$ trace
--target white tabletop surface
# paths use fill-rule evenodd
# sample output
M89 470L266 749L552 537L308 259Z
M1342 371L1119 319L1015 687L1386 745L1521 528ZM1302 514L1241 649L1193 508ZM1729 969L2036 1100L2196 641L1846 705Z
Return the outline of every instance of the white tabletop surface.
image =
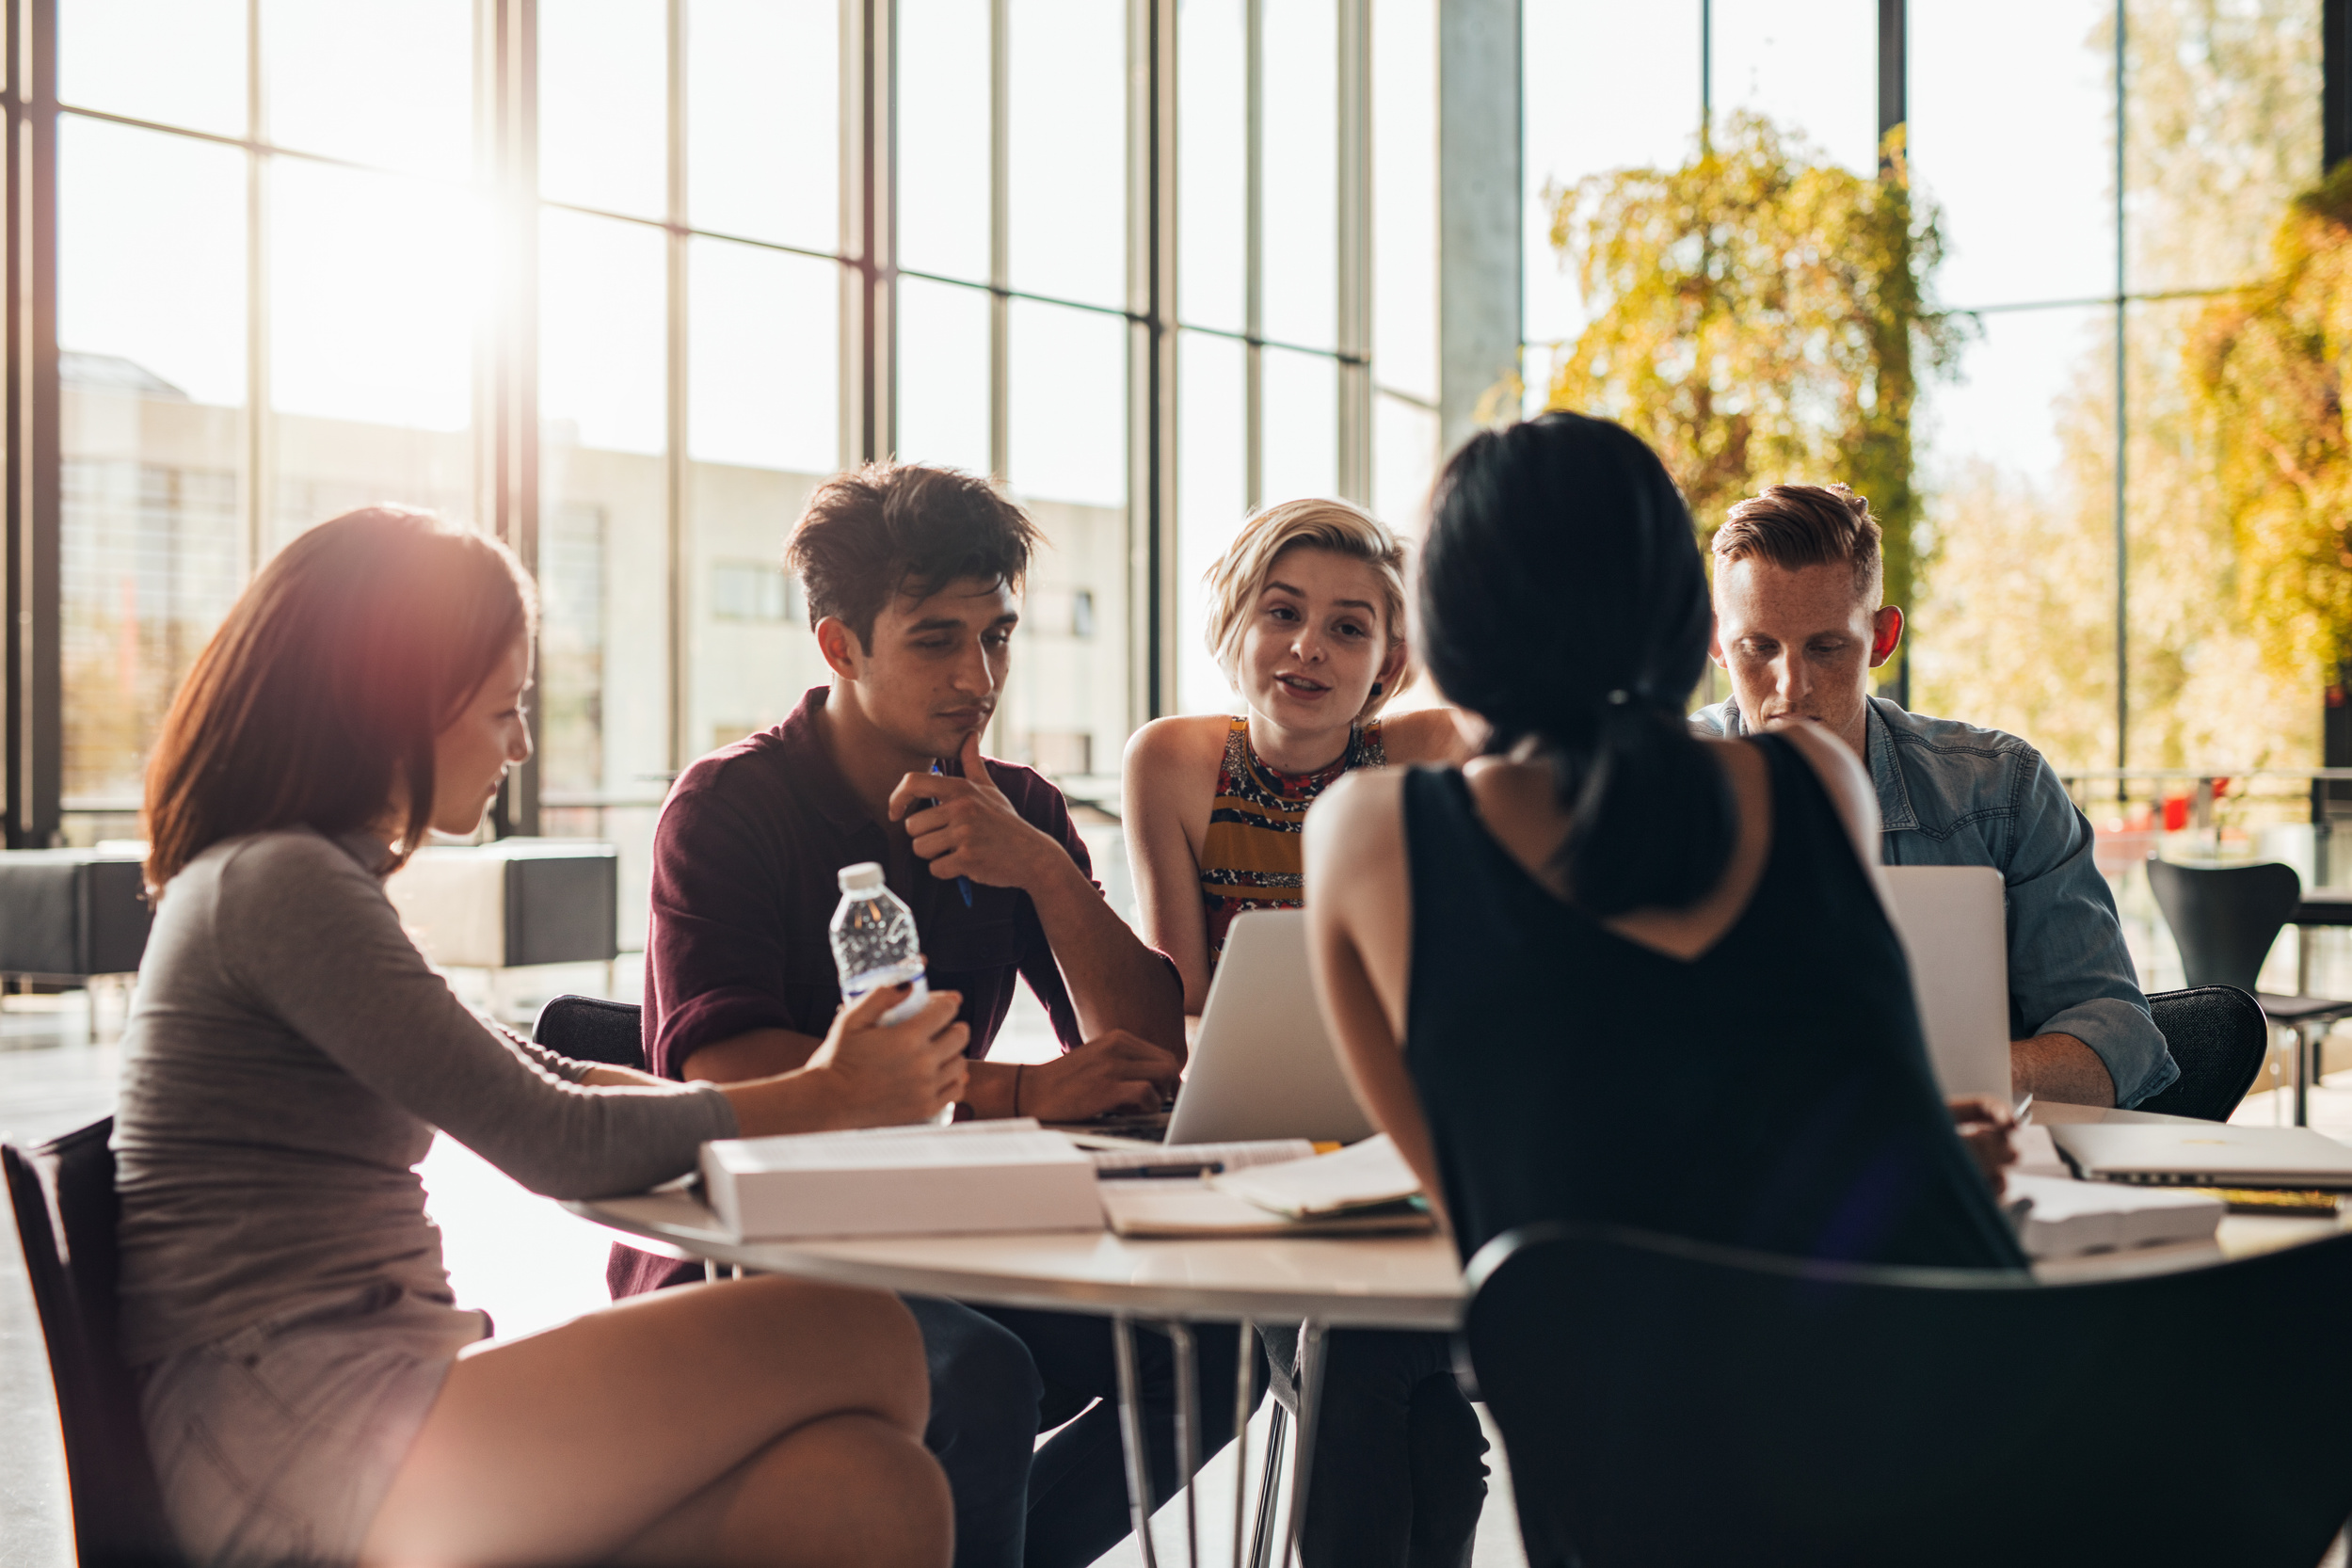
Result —
M1107 1232L1031 1233L738 1242L692 1193L673 1192L566 1206L648 1251L851 1285L1010 1306L1131 1314L1160 1320L1278 1322L1314 1318L1333 1326L1448 1331L1459 1326L1464 1303L1460 1265L1450 1240L1441 1237L1167 1240L1123 1239ZM2352 1217L2307 1219L2232 1215L2224 1218L2215 1242L2146 1248L2038 1263L2036 1275L2053 1284L2136 1276L2247 1256L2352 1228ZM2096 1122L2177 1123L2186 1118L2037 1101L2031 1117L2044 1124Z

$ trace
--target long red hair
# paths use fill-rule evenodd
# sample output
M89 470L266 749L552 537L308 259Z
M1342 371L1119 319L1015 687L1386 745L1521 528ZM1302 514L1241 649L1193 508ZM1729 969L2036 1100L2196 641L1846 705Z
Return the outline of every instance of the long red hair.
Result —
M518 638L529 638L536 626L535 591L516 558L503 544L424 513L392 506L346 512L296 537L261 570L200 653L173 702L146 771L145 824L151 845L144 873L151 898L204 848L229 838L299 824L336 836L380 819L404 783L408 809L394 865L422 844L433 808L435 737L463 710Z

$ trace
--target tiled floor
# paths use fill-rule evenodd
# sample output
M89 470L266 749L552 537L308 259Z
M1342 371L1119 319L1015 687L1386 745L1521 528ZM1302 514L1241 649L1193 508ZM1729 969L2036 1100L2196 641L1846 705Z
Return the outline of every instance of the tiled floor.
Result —
M516 1336L602 1304L606 1234L529 1193L462 1147L439 1140L422 1170L443 1237L446 1261L461 1302L489 1309L503 1336ZM0 1563L9 1568L72 1568L72 1538L62 1458L46 1361L13 1233L0 1236ZM46 1011L0 1013L0 1134L20 1144L55 1136L111 1112L118 1055L112 1045L84 1046L78 997ZM1230 1449L1211 1461L1202 1480L1202 1562L1224 1566L1230 1559L1233 1464ZM1475 1556L1476 1568L1519 1568L1523 1563L1497 1442L1491 1463L1497 1474ZM1031 1003L1000 1041L1007 1054L1043 1056L1053 1048L1042 1013ZM1163 1510L1154 1526L1162 1561L1182 1561L1183 1512L1177 1503ZM1132 1539L1102 1560L1107 1568L1141 1568L1141 1551ZM1252 1431L1251 1452L1264 1453L1263 1414Z

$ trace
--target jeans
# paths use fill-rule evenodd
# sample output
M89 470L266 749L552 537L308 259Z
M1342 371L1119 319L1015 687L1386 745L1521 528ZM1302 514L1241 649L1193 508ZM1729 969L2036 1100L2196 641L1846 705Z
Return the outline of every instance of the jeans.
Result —
M1434 1334L1344 1330L1326 1333L1322 1346L1317 1437L1301 1546L1304 1568L1467 1568L1487 1489L1486 1443L1476 1414L1454 1379L1448 1336ZM1294 1384L1297 1329L1271 1328L1265 1331L1267 1353L1285 1382Z
M933 1408L924 1441L946 1473L954 1504L955 1568L1082 1568L1127 1537L1131 1529L1110 1321L1100 1317L982 1306L909 1296L907 1304L924 1335ZM1138 1380L1155 1502L1165 1500L1176 1488L1174 1349L1164 1334L1139 1325L1136 1340ZM1196 1328L1196 1365L1204 1461L1232 1437L1238 1336L1224 1324ZM1037 1433L1059 1427L1042 1449L1033 1448Z

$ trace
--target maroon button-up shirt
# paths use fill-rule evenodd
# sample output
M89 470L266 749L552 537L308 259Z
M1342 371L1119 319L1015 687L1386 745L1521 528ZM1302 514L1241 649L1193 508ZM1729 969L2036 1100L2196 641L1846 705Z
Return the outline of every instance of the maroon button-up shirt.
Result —
M839 901L838 870L864 860L882 863L888 886L914 911L932 988L961 992L972 1059L984 1057L1009 1009L1016 979L1025 979L1045 1007L1065 1049L1081 1043L1075 1010L1033 904L1021 889L973 885L968 908L955 882L933 877L902 826L874 822L834 763L816 727L829 689L816 686L782 725L703 757L678 777L657 824L653 845L643 1036L650 1071L678 1080L695 1051L760 1028L779 1028L824 1036L841 1000L826 928ZM1091 877L1091 860L1060 792L1029 768L990 759L990 778L1024 820L1062 844ZM616 1246L607 1279L616 1298L702 1274L700 1268Z

